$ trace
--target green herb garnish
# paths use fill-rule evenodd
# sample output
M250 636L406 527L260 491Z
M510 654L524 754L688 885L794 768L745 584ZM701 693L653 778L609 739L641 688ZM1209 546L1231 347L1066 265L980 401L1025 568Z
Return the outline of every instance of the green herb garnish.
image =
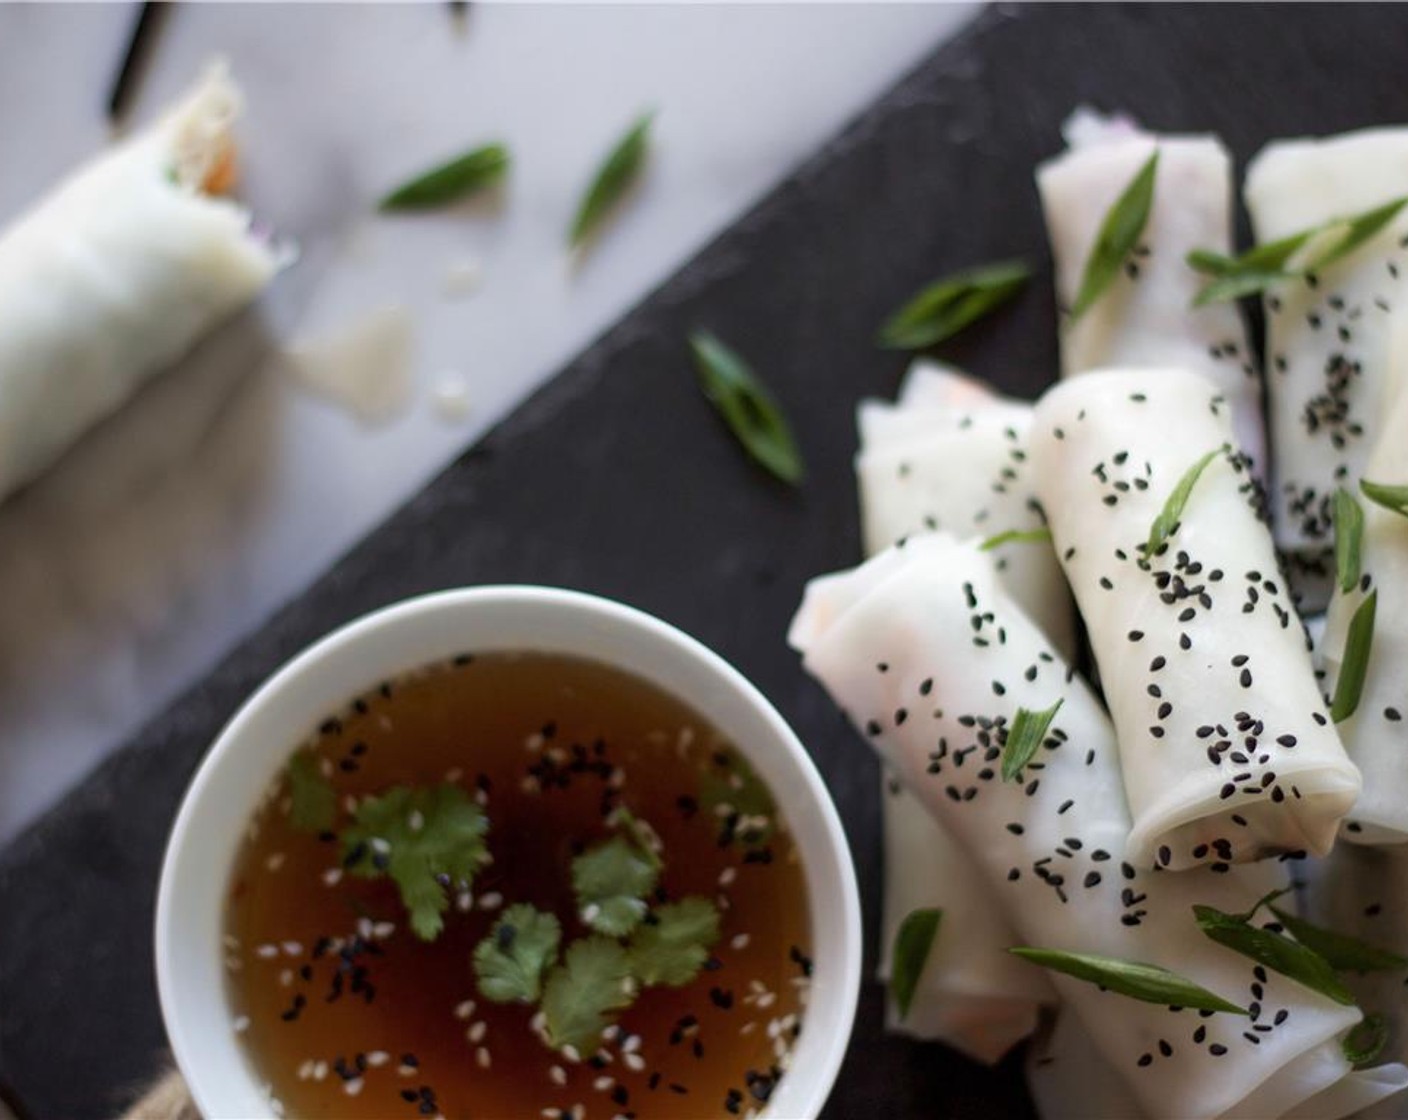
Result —
M1001 774L1004 781L1013 781L1031 760L1040 747L1055 716L1063 704L1064 699L1058 699L1054 705L1042 711L1035 712L1019 707L1008 729L1003 752Z
M1329 714L1333 722L1340 723L1352 716L1358 707L1366 677L1372 646L1375 621L1377 593L1376 588L1361 602L1351 619L1341 660L1340 669Z
M493 143L473 149L406 182L386 195L379 204L382 211L431 208L456 201L494 185L502 180L510 165L509 152L503 144Z
M1341 260L1364 244L1389 224L1408 201L1405 196L1353 217L1336 219L1254 248L1236 257L1200 250L1189 253L1186 260L1191 268L1214 279L1194 296L1195 307L1260 293L1280 282L1313 273ZM1343 231L1300 267L1289 268L1290 260L1312 240L1337 230Z
M1050 528L1043 527L1032 530L1010 530L1002 532L988 538L981 542L979 549L984 552L992 551L1010 543L1049 543L1053 540Z
M942 910L934 908L912 910L902 921L896 933L892 954L890 991L901 1021L907 1018L921 976L928 959L942 919Z
M646 899L657 886L659 875L658 862L642 854L635 844L618 835L586 851L572 861L571 876L582 921L593 930L612 936L623 936L635 928L646 915L648 908Z
M296 752L290 760L287 771L291 801L289 816L290 823L299 830L319 833L332 829L336 816L336 795L331 785L320 771L318 758L312 751L304 749Z
M713 404L750 457L781 481L794 485L800 482L804 474L803 462L787 422L774 400L740 356L709 332L697 331L690 336L690 344L704 393Z
M1350 593L1358 583L1361 575L1361 556L1364 521L1362 508L1350 492L1341 487L1336 490L1333 505L1333 517L1337 579L1341 592Z
M1328 962L1314 950L1279 933L1254 926L1246 916L1226 913L1209 906L1195 905L1193 910L1199 929L1210 939L1343 1005L1354 1005L1354 996L1344 985Z
M1341 1043L1344 1056L1354 1067L1365 1067L1379 1058L1387 1042L1389 1033L1388 1019L1382 1013L1366 1014L1362 1020L1347 1032Z
M885 323L880 332L879 344L887 348L910 350L927 348L948 339L1008 301L1021 291L1031 276L1031 270L1025 262L1014 260L980 266L958 272L931 283L919 291Z
M567 949L563 963L556 965L548 975L543 991L541 1009L545 1016L548 1041L555 1048L572 1047L583 1055L594 1051L602 1032L614 1019L614 1013L630 1005L635 996L635 983L631 975L627 951L615 940L600 935L574 941Z
M1017 947L1008 951L1040 966L1095 984L1103 989L1145 1002L1166 1006L1247 1015L1247 1011L1193 982L1160 966L1102 956L1039 948Z
M344 864L350 873L367 879L388 876L395 882L415 933L425 941L438 937L449 902L442 877L451 884L466 887L489 858L485 843L488 821L481 808L457 785L442 783L431 788L393 787L380 796L367 798L356 808L355 823L342 832Z
M561 927L556 917L527 904L516 904L507 908L474 950L473 965L480 991L486 999L498 1003L519 1002L534 1003L541 995L543 975L557 957L561 936Z
M708 959L710 947L718 940L720 933L719 913L711 900L698 896L688 896L676 902L664 904L654 909L646 920L636 927L628 946L629 964L632 975L642 984L680 987L692 982Z
M1178 528L1185 508L1194 488L1207 467L1224 449L1219 448L1204 455L1185 472L1170 494L1161 511L1152 524L1145 548L1145 562L1152 561L1158 550Z
M575 250L594 233L613 206L619 202L639 173L648 150L649 132L654 113L650 111L640 116L604 159L581 200L569 234L569 246Z
M1319 954L1336 971L1362 973L1408 969L1408 958L1344 934L1315 925L1297 916L1272 907L1274 915L1296 940Z
M1070 311L1070 322L1074 323L1095 304L1114 281L1137 246L1151 211L1159 153L1156 149L1133 178L1106 214L1086 262L1079 293Z
M1400 515L1408 516L1408 486L1388 485L1373 482L1363 478L1360 482L1360 488L1364 495L1382 507Z

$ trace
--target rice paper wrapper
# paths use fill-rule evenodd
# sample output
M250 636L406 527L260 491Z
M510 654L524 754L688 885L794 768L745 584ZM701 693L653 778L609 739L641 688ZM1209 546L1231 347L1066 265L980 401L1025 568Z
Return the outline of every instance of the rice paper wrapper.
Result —
M1031 443L1033 475L1052 526L1055 545L1085 620L1120 743L1124 782L1133 819L1128 858L1137 866L1182 869L1205 863L1218 866L1284 853L1326 853L1360 790L1359 773L1346 756L1314 674L1307 637L1288 593L1263 516L1263 493L1234 444L1228 409L1220 390L1198 375L1171 371L1098 371L1061 383L1038 402ZM1208 453L1215 453L1194 485L1165 545L1147 563L1143 555L1151 528L1190 469Z
M1338 485L1355 486L1378 439L1408 351L1405 329L1408 215L1406 210L1369 242L1317 274L1279 283L1265 294L1268 410L1271 441L1278 452L1271 466L1269 491L1277 543L1285 550L1315 557L1332 545L1331 501ZM1279 141L1268 145L1249 165L1244 192L1258 243L1270 243L1341 217L1354 216L1408 193L1408 128L1369 129L1332 138Z
M805 663L870 743L976 861L1025 944L1160 964L1248 1009L1250 1016L1177 1011L1127 998L1057 974L1052 978L1061 998L1151 1117L1220 1117L1245 1101L1278 1097L1277 1077L1359 1020L1359 1014L1210 941L1198 931L1190 908L1200 903L1239 913L1286 880L1284 867L1274 862L1177 874L1138 868L1126 856L1129 821L1112 728L1092 694L1004 592L989 558L970 545L933 533L885 553L853 571L812 581L789 636ZM1019 709L1043 710L1063 702L1037 756L1010 782L999 777L1006 728Z
M1241 315L1235 301L1195 308L1192 303L1206 280L1184 262L1189 251L1200 249L1231 253L1233 185L1231 156L1216 136L1177 136L1145 133L1126 118L1106 118L1082 109L1067 124L1068 150L1038 168L1037 181L1054 260L1058 298L1063 309L1075 304L1088 258L1109 210L1156 149L1159 156L1152 207L1137 252L1108 290L1075 323L1066 323L1060 335L1062 372L1067 378L1097 368L1184 368L1207 376L1227 397L1239 443L1261 471L1266 457L1260 381Z
M1338 726L1348 754L1364 775L1364 788L1344 828L1348 840L1370 844L1400 844L1408 841L1408 693L1408 518L1381 506L1361 494L1357 497L1365 518L1361 542L1361 578L1348 593L1337 588L1327 616L1325 635L1321 647L1331 696L1339 682L1351 619L1369 594L1376 594L1375 622L1367 669L1358 704L1353 714ZM1393 486L1408 486L1408 393L1400 392L1365 472L1372 481Z
M0 235L0 498L37 475L89 427L129 398L143 381L179 357L208 329L253 299L277 272L283 260L265 240L251 234L248 212L231 201L202 193L200 187L232 153L229 134L240 105L239 93L218 65L162 120L86 163Z
M1028 1086L1042 1120L1143 1120L1145 1115L1128 1085L1114 1071L1095 1047L1076 1015L1064 1010L1057 1016L1051 1032L1032 1046L1027 1058L1026 1071Z

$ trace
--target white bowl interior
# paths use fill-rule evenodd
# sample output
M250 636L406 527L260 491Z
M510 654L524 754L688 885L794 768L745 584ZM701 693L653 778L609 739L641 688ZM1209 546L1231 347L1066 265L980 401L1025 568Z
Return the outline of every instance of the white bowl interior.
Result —
M162 1009L173 1051L201 1112L208 1118L257 1116L268 1112L267 1098L232 1029L220 951L225 893L237 847L257 803L293 749L329 714L378 681L458 653L527 649L594 658L637 674L682 698L713 721L766 781L791 828L802 857L809 897L814 975L808 1008L788 1073L780 1082L765 1114L778 1117L814 1117L830 1091L850 1034L860 976L861 936L856 880L840 822L818 774L795 736L763 696L726 662L681 632L641 612L592 596L546 588L494 587L437 593L389 607L342 628L298 656L263 685L221 732L187 792L169 843L159 891L156 933L157 970Z

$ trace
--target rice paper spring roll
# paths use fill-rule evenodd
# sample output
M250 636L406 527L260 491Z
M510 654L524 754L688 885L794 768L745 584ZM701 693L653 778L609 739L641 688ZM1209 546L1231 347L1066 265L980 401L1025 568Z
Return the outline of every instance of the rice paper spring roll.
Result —
M241 99L223 67L216 66L159 122L84 164L0 235L0 499L44 470L82 433L129 398L146 379L182 355L206 330L250 301L274 276L283 260L267 240L253 232L247 211L219 195L233 180L233 125Z
M915 910L937 908L943 916L922 970L907 1015L902 1017L893 999L887 999L887 1028L893 1032L920 1039L942 1041L978 1062L994 1064L1036 1029L1042 1005L1055 1003L1055 992L1041 970L1004 951L1015 942L1008 919L969 856L897 780L886 775L882 796L885 872L878 979L889 982L895 937L905 918Z
M1408 233L1408 210L1366 243L1317 273L1275 284L1265 295L1268 414L1273 456L1270 475L1272 517L1277 543L1283 550L1315 559L1332 544L1331 501L1338 485L1355 486L1380 433L1393 388L1408 352L1404 321L1408 298L1404 276L1408 261L1402 242ZM1268 145L1249 165L1243 194L1259 245L1273 242L1343 217L1354 216L1408 194L1408 128L1369 129L1331 138L1281 141Z
M889 1000L887 1020L891 1030L916 1037L941 1040L980 1062L993 1063L1036 1028L1041 1005L1055 1000L1043 972L1003 950L1013 940L1007 921L970 859L916 800L891 776L882 777L885 866L879 977L888 981L894 940L905 917L916 909L939 909L943 917L906 1016ZM1042 520L1024 479L1023 437L1031 419L1031 405L998 398L986 385L933 362L919 361L910 369L895 405L864 401L858 415L862 446L857 461L866 548L872 554L902 538L940 526L997 531L1040 527ZM1066 650L1072 642L1072 608L1059 567L1047 544L1014 545L999 562L1012 561L1003 575L1008 586Z
M1204 863L1220 866L1281 853L1327 851L1360 790L1360 779L1331 723L1313 670L1307 639L1280 572L1263 511L1263 493L1235 446L1225 399L1207 379L1184 371L1097 371L1060 384L1038 402L1031 441L1033 474L1058 552L1084 618L1118 736L1133 825L1128 856L1134 865L1181 869ZM1146 560L1152 529L1178 492L1191 484L1181 509L1171 509L1167 537Z
M1343 831L1347 839L1366 844L1400 844L1408 841L1408 695L1408 516L1392 511L1360 494L1357 499L1364 520L1360 541L1360 575L1348 593L1337 587L1328 612L1325 636L1320 645L1332 697L1338 687L1353 618L1370 595L1375 599L1372 639L1362 688L1354 713L1338 725L1348 754L1364 775L1364 788ZM1398 487L1408 485L1408 393L1399 391L1385 427L1367 464L1367 477L1375 483Z
M1160 965L1248 1010L1248 1016L1176 1010L1106 991L1064 975L1052 976L1063 1001L1150 1117L1277 1116L1349 1073L1337 1038L1361 1018L1357 1009L1339 1004L1206 938L1191 915L1196 903L1239 914L1285 881L1285 866L1271 860L1215 873L1203 867L1176 874L1139 868L1127 856L1129 821L1112 727L1092 693L1002 589L989 555L937 533L881 554L856 570L812 581L788 637L806 664L869 742L977 861L1026 945ZM1001 776L1006 736L1019 710L1046 711L1060 703L1035 756L1008 781Z
M1230 254L1232 239L1233 165L1230 155L1217 136L1150 134L1127 118L1103 116L1080 108L1065 125L1068 150L1038 167L1037 181L1053 255L1059 304L1068 309L1076 302L1087 262L1109 210L1155 151L1159 153L1152 204L1137 252L1108 290L1078 320L1064 322L1060 337L1062 374L1065 378L1098 368L1181 368L1200 373L1217 385L1229 402L1238 443L1262 471L1265 457L1260 381L1241 314L1234 301L1194 308L1193 301L1205 281L1185 263L1188 252L1200 248Z

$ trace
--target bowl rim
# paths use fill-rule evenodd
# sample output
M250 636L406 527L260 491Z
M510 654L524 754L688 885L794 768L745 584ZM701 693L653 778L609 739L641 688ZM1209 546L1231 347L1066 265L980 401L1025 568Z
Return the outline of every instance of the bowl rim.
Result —
M460 643L467 652L533 648L592 657L578 648L587 636L652 653L695 679L692 689L653 679L712 721L723 708L763 732L758 738L729 736L745 759L764 772L798 842L806 883L815 963L826 984L814 986L792 1063L763 1115L814 1117L828 1098L850 1040L859 995L862 947L859 893L849 847L836 808L812 759L779 712L741 672L697 639L643 611L604 597L561 588L510 584L459 588L420 595L374 610L331 631L280 666L245 700L218 733L187 787L168 838L158 889L154 936L159 1003L173 1054L201 1113L213 1119L246 1111L256 1096L269 1100L229 1026L218 1041L207 1036L213 1001L230 1017L218 936L219 913L201 970L213 963L220 980L215 994L183 981L182 960L199 959L182 927L212 919L203 902L192 920L181 900L189 891L223 900L233 860L257 800L247 797L260 766L240 766L251 751L268 764L256 786L261 792L317 721L277 721L280 705L287 709L299 692L329 691L328 678L352 675L336 701L301 705L324 716L378 679L433 663L457 651L444 648L448 623L516 617L531 631L544 630L548 637L495 645L470 638ZM398 656L399 670L352 668L407 646L425 645L424 655ZM657 662L622 665L620 650L595 659L652 679ZM247 803L235 809L224 794L232 784L245 787ZM259 727L272 721L286 733L271 746ZM226 820L226 829L201 827L213 817ZM237 1101L230 1096L230 1085L242 1089Z

